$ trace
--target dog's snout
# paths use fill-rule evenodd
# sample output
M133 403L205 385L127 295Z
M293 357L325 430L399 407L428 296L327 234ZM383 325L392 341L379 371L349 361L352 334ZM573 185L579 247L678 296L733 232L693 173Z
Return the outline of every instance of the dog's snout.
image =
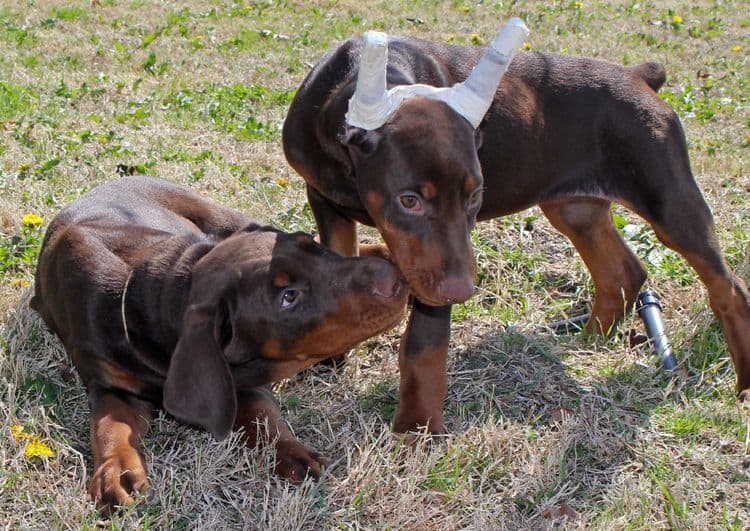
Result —
M384 278L380 279L375 279L373 286L373 293L387 298L397 297L403 288L403 284L401 280L397 278L396 279L388 278Z
M442 279L438 284L437 289L438 295L448 303L454 304L464 302L472 296L474 288L471 276L462 276L460 277L450 277Z

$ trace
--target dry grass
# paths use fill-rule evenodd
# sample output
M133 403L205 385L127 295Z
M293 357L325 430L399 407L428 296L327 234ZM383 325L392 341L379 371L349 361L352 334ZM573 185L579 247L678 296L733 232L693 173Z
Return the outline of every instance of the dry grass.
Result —
M533 210L480 226L474 235L481 272L477 297L455 312L445 416L452 435L407 447L388 428L396 404L398 329L359 346L339 372L317 369L277 386L287 419L299 437L334 460L324 481L293 488L270 475L273 452L243 449L236 438L223 442L162 416L155 421L143 444L153 486L143 502L108 522L100 520L84 492L91 465L86 394L63 349L26 304L34 269L18 253L0 256L0 413L0 525L9 528L391 528L428 529L609 528L745 528L750 520L750 481L747 474L747 415L734 404L734 374L724 342L695 274L671 253L659 254L653 236L622 211L629 241L649 261L650 285L662 294L667 325L683 371L673 379L661 372L649 352L622 340L553 335L544 325L585 308L593 293L587 273L571 247ZM56 2L41 1L0 4L0 245L28 243L31 262L39 232L21 227L22 214L34 212L48 220L73 197L116 175L118 165L187 183L220 201L288 229L313 229L301 181L284 162L278 134L290 94L324 50L350 35L371 27L443 41L469 42L473 33L489 39L500 21L519 14L530 23L532 49L595 56L619 62L663 61L670 77L662 92L681 114L689 141L694 172L715 214L720 239L733 267L748 270L748 86L749 15L743 0L698 3L529 1L524 3L412 2L232 2L223 0ZM55 457L26 459L23 442L13 438L9 427L19 423L53 448ZM630 317L621 329L641 328L637 318Z

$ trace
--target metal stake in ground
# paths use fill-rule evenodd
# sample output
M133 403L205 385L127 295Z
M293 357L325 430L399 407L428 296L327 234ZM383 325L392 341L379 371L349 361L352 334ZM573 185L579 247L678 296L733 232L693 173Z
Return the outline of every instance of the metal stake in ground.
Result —
M661 360L663 366L666 371L671 371L676 368L677 362L666 334L664 324L662 318L662 309L658 296L653 292L648 290L641 293L638 298L636 309L645 326L649 341L652 345L654 350Z

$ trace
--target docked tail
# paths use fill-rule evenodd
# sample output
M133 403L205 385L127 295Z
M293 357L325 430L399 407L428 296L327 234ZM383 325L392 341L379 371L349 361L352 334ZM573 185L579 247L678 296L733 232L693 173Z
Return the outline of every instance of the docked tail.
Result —
M666 80L666 72L662 64L653 61L651 62L647 62L633 67L633 71L639 75L655 92L659 90Z

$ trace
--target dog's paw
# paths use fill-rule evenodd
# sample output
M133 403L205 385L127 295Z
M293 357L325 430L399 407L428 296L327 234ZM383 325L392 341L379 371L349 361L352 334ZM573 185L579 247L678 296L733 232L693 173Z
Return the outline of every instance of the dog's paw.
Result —
M442 415L436 415L432 416L425 414L417 414L414 412L400 410L397 412L393 427L393 432L400 434L414 433L432 435L443 435L447 433L442 419Z
M134 503L133 495L137 493L143 493L150 487L144 467L139 464L127 464L115 456L104 461L95 471L88 489L89 494L99 510L106 514L110 514L118 508Z
M283 477L296 484L300 483L308 476L316 480L320 479L323 467L328 465L329 461L316 451L304 445L298 441L278 441L276 445L276 462L275 471L279 476Z

